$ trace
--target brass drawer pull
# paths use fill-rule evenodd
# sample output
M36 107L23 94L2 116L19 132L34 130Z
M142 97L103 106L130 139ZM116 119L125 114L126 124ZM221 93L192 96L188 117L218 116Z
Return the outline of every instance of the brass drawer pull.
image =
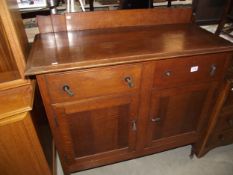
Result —
M216 72L217 68L218 67L214 64L211 65L210 76L214 76Z
M171 71L167 71L163 74L165 74L165 76L170 77L172 73Z
M161 118L159 117L155 118L152 118L151 121L154 122L160 122L161 120Z
M132 77L128 76L126 77L124 78L126 79L124 79L126 83L127 83L129 88L133 88L134 87L134 83Z
M71 91L69 86L68 85L64 85L62 89L70 96L74 96L74 93Z

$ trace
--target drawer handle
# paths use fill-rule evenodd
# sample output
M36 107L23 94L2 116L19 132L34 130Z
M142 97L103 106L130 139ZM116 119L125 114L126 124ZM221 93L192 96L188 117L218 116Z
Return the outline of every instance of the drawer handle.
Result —
M64 91L70 96L74 96L74 93L71 91L69 86L68 85L64 85L63 88Z
M132 77L128 76L126 77L124 78L126 79L124 79L126 83L127 83L129 88L133 88L134 87L134 83Z
M170 77L172 73L171 71L167 71L163 74L165 74L165 76Z
M161 118L159 117L155 118L152 118L151 121L154 122L160 122L161 120Z
M229 119L228 122L231 128L232 126L233 128L233 119Z
M211 65L210 76L214 76L216 72L217 68L218 67L214 64Z

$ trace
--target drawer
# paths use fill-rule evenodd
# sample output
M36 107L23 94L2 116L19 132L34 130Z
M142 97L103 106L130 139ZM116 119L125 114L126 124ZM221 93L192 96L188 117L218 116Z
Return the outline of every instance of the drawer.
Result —
M229 129L231 130L227 130L222 132L216 132L210 139L207 145L208 146L214 146L232 144L233 142L233 129Z
M57 103L66 101L77 100L87 98L100 96L120 93L137 92L140 86L141 72L141 66L137 64L133 65L116 66L105 68L95 68L87 70L79 71L72 71L61 73L57 73L45 75L46 82L50 97L52 103Z
M156 88L165 88L172 87L184 84L201 82L217 80L221 78L223 73L225 72L225 67L228 56L227 54L221 54L215 55L211 54L213 55L207 55L188 57L178 58L174 59L162 60L155 63L155 71L153 87Z
M222 131L230 129L233 129L233 112L224 112L224 113L222 112L219 116L216 126L216 130L218 131Z

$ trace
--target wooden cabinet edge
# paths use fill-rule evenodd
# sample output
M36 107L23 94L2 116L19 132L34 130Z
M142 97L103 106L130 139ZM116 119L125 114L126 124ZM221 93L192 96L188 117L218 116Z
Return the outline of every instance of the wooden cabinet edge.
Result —
M8 104L10 105L15 102L13 98L13 96L18 95L20 96L18 97L24 101L24 104L20 106L16 106L11 108L8 109L10 110L4 110L4 112L1 112L0 116L0 120L5 118L10 117L13 115L19 114L23 112L27 112L32 110L33 106L34 99L35 85L35 81L29 81L25 80L27 81L18 81L17 83L13 83L12 86L5 86L5 88L1 89L0 87L0 94L1 96L5 96L5 98L8 98ZM29 94L19 93L16 91L18 90L22 89L21 90L23 89L28 92L29 90ZM14 94L10 94L10 96L12 96L12 99L9 99L9 93L13 92L11 91L15 91ZM5 106L1 106L0 104L0 108Z
M0 119L0 127L8 124L24 120L27 116L27 112L22 112L24 113L20 113L13 115L9 116L6 118L4 118Z
M0 91L10 89L15 88L26 85L30 85L32 81L31 80L23 79L20 79L12 81L1 83L0 84Z

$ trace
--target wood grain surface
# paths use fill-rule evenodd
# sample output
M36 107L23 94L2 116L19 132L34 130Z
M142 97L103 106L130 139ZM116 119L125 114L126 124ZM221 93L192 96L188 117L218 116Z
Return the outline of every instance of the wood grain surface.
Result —
M213 35L193 24L168 24L170 25L147 26L119 28L79 31L67 32L49 33L37 35L30 54L25 75L31 75L68 70L87 68L135 62L165 59L182 56L195 55L228 51L232 51L233 47L232 43Z
M175 8L177 9L169 8L157 8L155 9L146 9L128 10L106 11L100 11L85 13L68 13L59 15L41 16L37 16L37 21L40 33L58 32L65 31L70 31L85 30L96 29L111 28L131 26L159 25L164 24L187 23L191 22L192 8Z

